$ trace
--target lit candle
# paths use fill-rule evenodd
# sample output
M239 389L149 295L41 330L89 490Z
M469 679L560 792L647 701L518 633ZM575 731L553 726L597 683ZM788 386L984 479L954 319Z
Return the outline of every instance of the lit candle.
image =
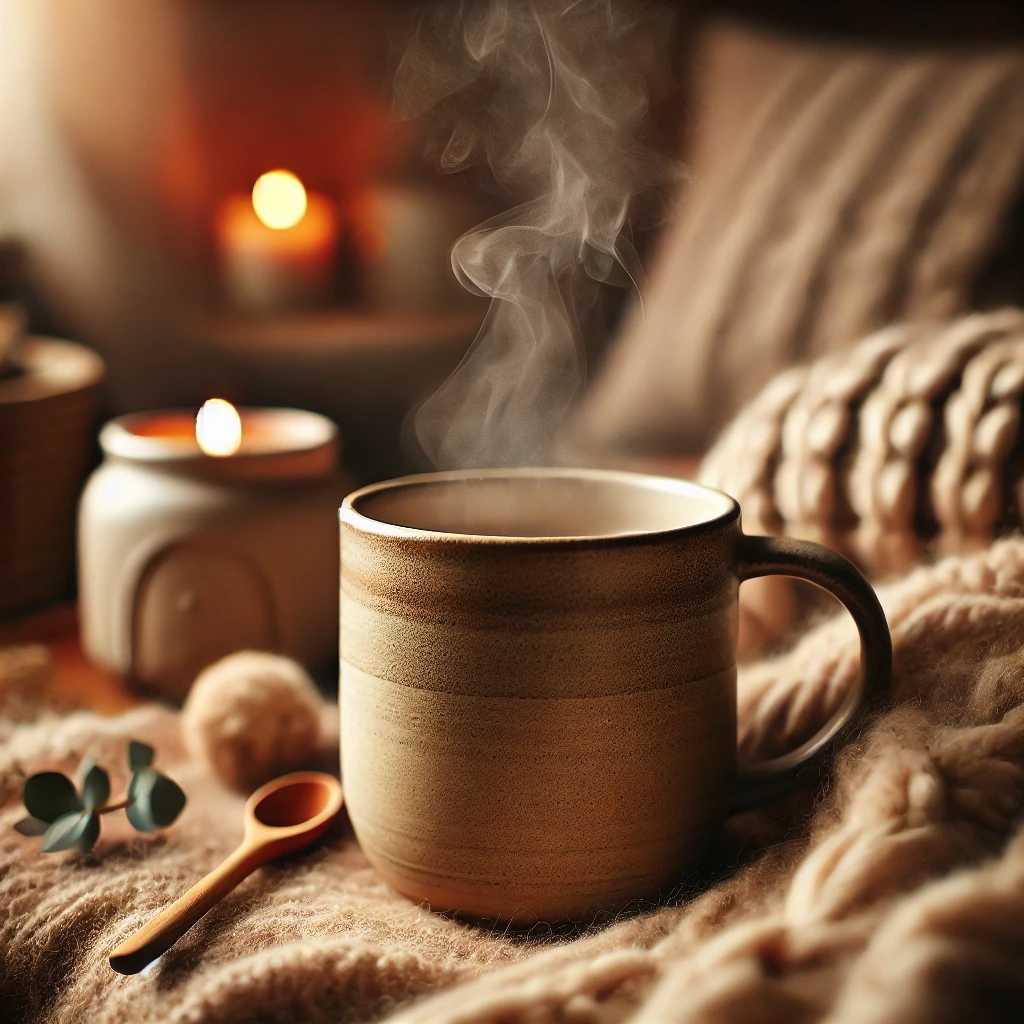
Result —
M211 398L194 414L186 410L167 410L127 415L108 423L100 433L100 445L108 455L156 466L179 467L209 478L236 479L298 479L321 475L336 464L338 445L335 426L319 414L287 408L237 408L222 398Z
M299 179L288 170L272 170L258 177L250 196L234 195L227 198L219 213L217 231L226 292L233 303L248 310L270 312L317 305L329 299L334 285L339 231L336 205L319 193L308 193Z
M204 453L218 457L225 457L235 454L241 447L243 432L240 414L232 404L223 399L214 398L206 401L196 416L195 435L197 443Z
M242 648L269 649L288 654L314 669L330 664L336 650L337 618L336 508L352 483L338 469L338 436L333 423L318 414L294 409L240 408L215 397L198 410L169 410L125 415L105 425L99 436L105 459L85 488L79 511L79 598L83 648L92 659L176 700L184 697L196 673L215 659Z

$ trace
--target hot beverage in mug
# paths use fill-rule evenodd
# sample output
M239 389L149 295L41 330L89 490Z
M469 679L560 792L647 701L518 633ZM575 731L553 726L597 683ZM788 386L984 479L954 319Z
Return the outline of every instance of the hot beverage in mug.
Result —
M825 756L862 706L886 691L892 651L885 617L870 586L849 562L817 544L742 534L738 503L723 493L681 480L605 470L531 469L430 473L372 485L350 495L341 507L341 710L343 775L350 817L365 854L393 887L438 909L519 922L580 918L653 896L697 866L710 838L730 809L760 802L785 787L796 768ZM809 580L834 593L853 614L862 639L862 683L819 734L788 755L737 770L735 646L738 586L745 578L779 573Z

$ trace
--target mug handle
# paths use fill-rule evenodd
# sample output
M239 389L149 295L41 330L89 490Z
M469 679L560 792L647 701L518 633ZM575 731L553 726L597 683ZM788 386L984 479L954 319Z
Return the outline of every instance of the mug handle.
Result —
M741 534L738 550L737 570L740 581L767 575L783 575L807 581L837 597L851 614L858 628L861 643L859 684L849 692L840 706L816 734L789 753L743 767L738 773L732 811L746 810L773 799L792 789L805 771L819 768L831 755L847 735L861 711L877 705L888 695L892 669L892 644L887 622L877 596L863 575L849 560L821 545L793 539Z

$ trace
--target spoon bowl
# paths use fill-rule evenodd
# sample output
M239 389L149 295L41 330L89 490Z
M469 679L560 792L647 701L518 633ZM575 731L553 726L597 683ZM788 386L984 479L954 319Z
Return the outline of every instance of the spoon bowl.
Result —
M109 958L111 967L120 974L135 974L161 955L218 902L255 869L269 861L307 847L323 835L344 804L340 780L321 772L296 772L270 781L253 793L245 804L245 828L243 842L223 863L111 952Z
M324 833L343 804L341 783L332 776L317 772L297 772L272 780L254 792L245 804L245 843L262 848L269 853L267 860L304 848Z

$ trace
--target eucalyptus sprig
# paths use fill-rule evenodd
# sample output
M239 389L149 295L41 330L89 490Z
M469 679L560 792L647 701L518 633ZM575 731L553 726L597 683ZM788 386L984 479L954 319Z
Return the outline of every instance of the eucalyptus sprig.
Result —
M101 815L123 809L133 827L140 832L151 832L170 825L175 821L186 803L186 796L177 783L152 767L155 756L154 748L136 740L130 740L127 751L128 764L132 774L125 797L117 801L108 802L111 790L108 772L88 757L81 767L81 787L77 790L72 780L60 772L51 771L34 774L26 779L23 788L23 803L30 814L15 824L15 830L26 836L43 835L42 852L56 852L77 846L84 852L91 850L99 836Z

